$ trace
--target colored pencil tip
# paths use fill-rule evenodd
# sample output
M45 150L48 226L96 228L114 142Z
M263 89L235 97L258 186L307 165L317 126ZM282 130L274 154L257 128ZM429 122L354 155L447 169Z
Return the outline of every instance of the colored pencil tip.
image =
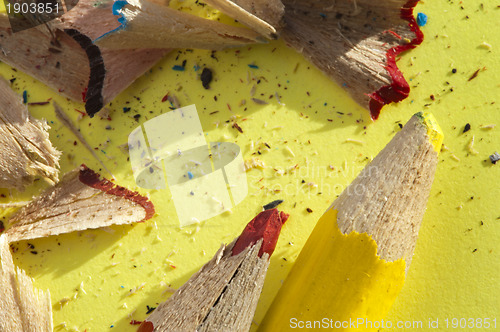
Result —
M240 253L249 246L254 245L262 238L263 242L258 255L261 257L265 251L270 257L274 251L283 224L285 223L289 216L288 214L279 211L275 208L264 211L260 213L253 219L249 222L236 242L232 250L232 255L234 256Z

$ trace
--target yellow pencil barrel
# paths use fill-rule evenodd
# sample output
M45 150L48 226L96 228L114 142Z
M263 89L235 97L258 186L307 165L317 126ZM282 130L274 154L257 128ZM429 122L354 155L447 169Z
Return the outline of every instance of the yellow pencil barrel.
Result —
M337 211L330 209L320 219L302 251L285 283L274 301L285 305L272 305L258 331L281 331L299 328L333 328L343 330L368 330L372 327L377 328L387 313L403 285L405 277L405 263L402 259L394 262L386 262L377 256L377 245L369 235L353 232L347 235L342 234L337 225Z
M338 198L319 220L296 261L289 275L259 327L259 331L283 331L301 328L329 328L339 330L366 331L395 327L383 320L404 284L405 277L412 255L437 163L437 156L443 140L443 134L434 118L429 113L417 113Z

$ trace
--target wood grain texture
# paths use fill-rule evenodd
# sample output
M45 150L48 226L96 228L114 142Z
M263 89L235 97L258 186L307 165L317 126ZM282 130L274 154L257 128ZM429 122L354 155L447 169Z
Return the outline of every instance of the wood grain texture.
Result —
M258 33L246 28L232 26L200 17L180 11L158 3L146 0L129 0L127 4L119 11L125 20L124 27L108 32L96 40L96 45L113 49L155 48L198 48L215 50L258 42L261 37Z
M247 331L250 327L262 288L269 263L269 256L266 252L262 257L257 256L263 241L261 240L254 245L249 247L239 254L232 257L232 249L234 242L226 246L222 246L212 259L195 274L165 302L159 305L155 311L145 320L146 325L152 323L153 331Z
M254 314L262 289L269 264L269 256L266 252L260 258L258 255L260 249L261 243L251 247L237 271L225 290L202 324L198 327L197 331L248 331L251 326Z
M104 191L90 186L80 180L81 169L78 168L66 174L57 185L49 188L13 215L9 221L11 227L5 232L9 237L10 242L36 238L88 229L94 229L108 226L142 221L146 219L148 211L140 204L124 197L117 195L109 194ZM123 193L127 190L122 188Z
M14 267L12 257L9 246L9 239L4 233L0 238L0 332L49 332L53 331L52 315L52 310L49 291L44 292L33 287L33 281L23 270Z
M343 0L338 1L328 0L284 0L285 10L285 27L282 34L285 41L308 59L329 77L346 89L355 101L365 108L369 107L370 95L384 86L390 86L393 81L387 67L387 59L386 52L392 48L409 43L415 36L408 26L408 21L401 17L401 8L409 1L405 0L387 0L381 1L359 0L355 1Z
M53 185L58 181L60 152L55 149L49 139L48 125L43 121L32 118L22 100L21 96L17 95L10 87L9 83L0 75L0 188L14 188L18 190L22 190L33 182L36 176L40 176Z
M378 254L383 260L394 261L401 258L405 259L407 272L409 267L415 246L437 164L437 154L427 135L427 128L418 115L414 115L403 128L342 193L331 206L338 210L337 222L342 233L347 234L353 231L369 234L375 241L378 247Z
M270 39L276 39L282 27L283 27L284 7L280 0L264 1L266 0L207 0L206 3L241 23L249 27L253 30Z

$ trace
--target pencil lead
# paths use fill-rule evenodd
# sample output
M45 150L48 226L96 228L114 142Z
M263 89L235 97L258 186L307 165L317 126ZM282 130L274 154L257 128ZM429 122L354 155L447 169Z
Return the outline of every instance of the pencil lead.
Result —
M250 246L253 245L262 239L263 243L259 252L259 257L262 257L264 252L271 256L274 251L281 229L282 225L286 222L289 217L289 215L283 212L279 212L277 208L272 208L261 212L251 221L247 225L235 244L232 250L233 255L237 255Z

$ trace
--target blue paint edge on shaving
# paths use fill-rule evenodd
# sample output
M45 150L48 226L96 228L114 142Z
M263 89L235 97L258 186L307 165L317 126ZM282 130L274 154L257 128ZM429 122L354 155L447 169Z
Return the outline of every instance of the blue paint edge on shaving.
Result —
M126 19L121 13L122 8L130 3L126 2L128 1L120 0L115 0L112 7L112 12L114 16L119 16L119 18L117 19L120 24L118 27L105 33L94 40L94 43L100 39L112 33L116 32L125 28L127 23Z

